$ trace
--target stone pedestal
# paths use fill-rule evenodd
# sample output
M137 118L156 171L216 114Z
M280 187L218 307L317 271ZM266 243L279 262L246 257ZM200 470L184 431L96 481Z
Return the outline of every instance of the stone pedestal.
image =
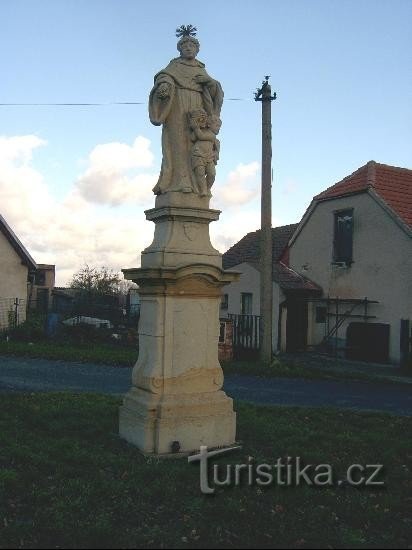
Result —
M146 212L147 218L156 224L153 243L142 253L141 268L124 270L125 277L136 282L140 286L141 314L139 325L139 357L132 374L132 388L126 395L120 411L120 435L146 454L169 454L178 447L181 453L198 450L201 445L216 447L234 444L236 434L236 420L232 400L222 391L223 375L218 359L219 313L222 286L238 278L238 274L224 271L221 266L221 254L211 246L209 235L209 223L218 219L220 211L208 209L208 200L180 193L170 193L158 197L155 208Z

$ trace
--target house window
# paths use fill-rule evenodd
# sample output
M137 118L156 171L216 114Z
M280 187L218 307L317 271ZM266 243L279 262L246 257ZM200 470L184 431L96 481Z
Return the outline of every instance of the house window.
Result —
M223 294L221 300L221 309L228 309L228 294Z
M318 306L320 307L316 307L316 323L326 323L327 312L327 308L323 306Z
M340 211L334 213L334 240L333 261L336 263L345 263L349 266L352 262L353 246L353 209L348 209Z
M252 313L252 300L253 296L252 293L241 293L241 314L244 315L251 315Z
M39 286L45 286L46 282L46 274L44 270L38 270L35 274L35 284Z

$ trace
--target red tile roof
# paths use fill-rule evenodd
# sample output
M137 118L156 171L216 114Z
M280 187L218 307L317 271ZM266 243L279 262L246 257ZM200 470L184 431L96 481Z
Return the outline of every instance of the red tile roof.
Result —
M322 289L307 278L299 274L284 264L285 252L287 249L287 243L297 228L299 224L292 224L290 225L277 227L272 229L273 272L272 273L273 281L277 283L284 291L299 290L320 293ZM249 233L227 251L223 255L223 268L228 269L245 262L260 270L260 230Z
M300 274L280 261L273 262L272 280L278 284L283 291L300 290L307 291L318 294L322 293L321 287L306 277ZM247 263L259 271L261 270L260 262L256 261L248 261Z
M235 244L223 254L223 268L228 269L243 262L260 260L260 229L248 234ZM289 225L272 228L272 244L273 262L280 260L289 240L298 226L298 223Z
M273 280L278 283L281 288L285 291L290 290L302 290L320 293L322 292L321 287L306 277L296 272L296 271L280 262L276 262L273 266Z
M371 188L375 191L403 222L412 228L412 170L408 169L391 166L370 161L368 163L326 190L314 197L314 200L322 200L335 198L354 193L364 192Z

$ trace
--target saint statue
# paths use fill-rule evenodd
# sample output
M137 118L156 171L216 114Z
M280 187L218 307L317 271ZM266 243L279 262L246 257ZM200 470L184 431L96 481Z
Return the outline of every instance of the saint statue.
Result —
M176 36L181 38L176 46L181 56L171 60L168 66L155 75L153 88L150 94L149 105L150 122L155 125L163 125L162 136L162 165L159 179L153 191L157 196L172 191L177 192L194 193L200 196L210 195L210 188L214 180L214 172L210 165L213 159L216 165L218 144L216 135L220 128L220 114L224 95L220 83L209 76L205 69L205 65L196 59L199 49L199 43L195 36L195 28L190 25L178 28ZM213 142L209 147L211 152L206 160L199 160L201 150L207 147L199 143L196 149L196 140L204 143L208 141ZM193 112L205 113L202 121L211 121L203 123L198 130L193 121Z

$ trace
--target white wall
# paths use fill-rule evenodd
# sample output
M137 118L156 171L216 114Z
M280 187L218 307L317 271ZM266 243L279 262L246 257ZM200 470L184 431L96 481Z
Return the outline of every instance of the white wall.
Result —
M228 294L228 309L220 311L221 316L226 316L225 313L240 314L241 312L241 293L253 293L252 304L252 315L260 315L260 275L259 271L248 263L242 263L228 270L242 272L239 280L223 287L222 292L224 294Z
M24 299L26 305L27 297L27 286L28 268L22 264L21 259L10 244L2 232L0 232L0 307L2 310L6 307L3 299L13 299L15 298ZM7 321L7 312L0 311L0 324L4 325ZM25 307L21 312L20 321L23 321L25 317Z
M369 194L364 193L347 197L320 202L316 207L291 247L290 254L290 264L292 268L308 277L323 288L324 296L347 298L367 298L380 302L370 306L369 314L378 316L369 322L390 323L390 360L398 363L400 355L399 348L400 318L412 318L412 239ZM353 264L346 269L332 265L334 222L334 211L353 207L354 224L353 229ZM312 339L323 337L323 325L316 325L312 333ZM346 334L347 322L339 331L340 337Z
M241 314L241 293L246 292L253 294L252 311L252 315L260 315L260 272L254 267L247 263L241 263L227 271L240 271L241 275L238 281L225 286L222 291L223 294L228 294L228 310L220 309L220 317L226 317L228 313L235 314ZM273 283L273 311L272 340L273 350L277 351L278 339L279 305L285 298L278 284Z

